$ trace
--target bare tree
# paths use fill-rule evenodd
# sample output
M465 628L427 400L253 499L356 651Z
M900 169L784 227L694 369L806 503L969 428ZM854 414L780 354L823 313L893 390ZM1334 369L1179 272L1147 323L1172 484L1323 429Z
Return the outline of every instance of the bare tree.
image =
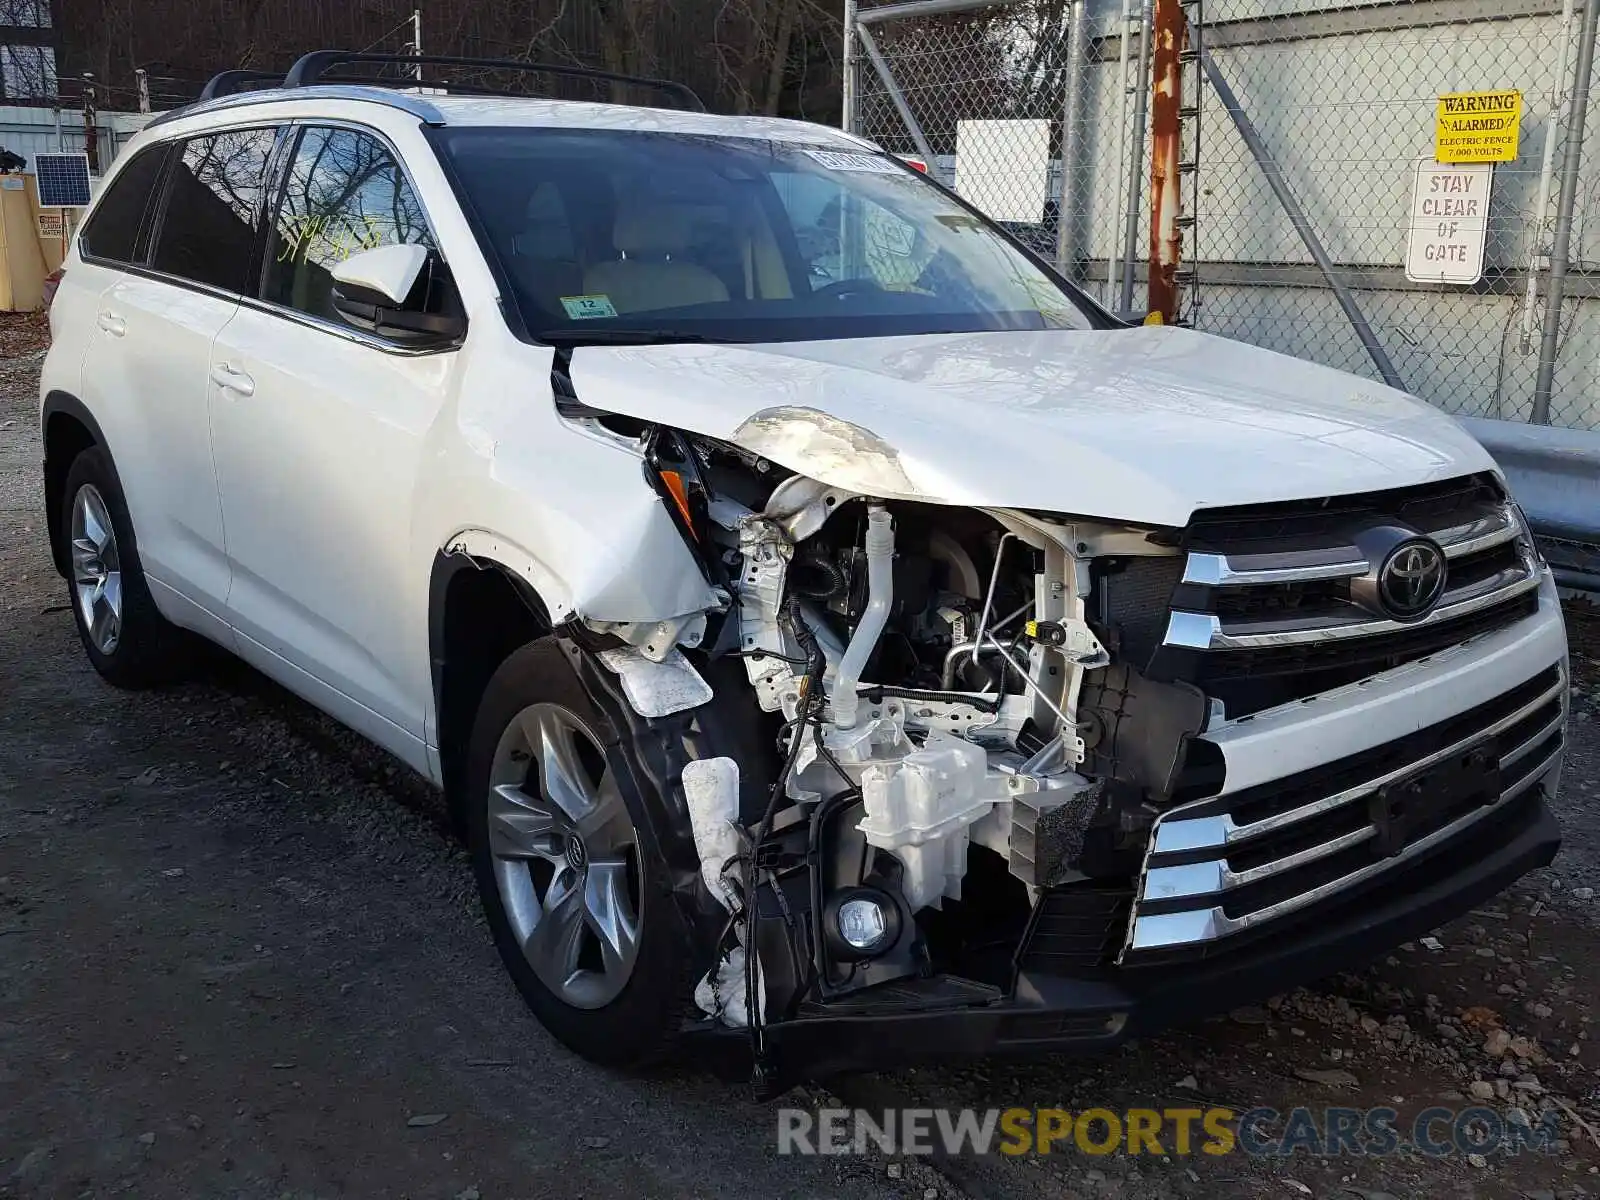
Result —
M427 50L441 54L540 60L671 79L694 87L714 110L795 115L836 120L839 89L837 59L842 0L369 0L331 5L324 0L74 0L58 5L63 75L92 70L106 87L111 106L131 98L136 67L148 69L165 104L194 93L206 77L222 68L283 68L305 51L325 47L402 51L409 42L410 10L421 4ZM659 101L653 96L591 89L587 97ZM485 85L517 87L516 77L483 75L475 81ZM586 95L579 85L542 81L559 94ZM0 5L26 5L32 0L0 0Z
M55 53L51 47L28 45L0 45L0 89L6 98L18 100L38 100L51 98L58 94L58 83Z

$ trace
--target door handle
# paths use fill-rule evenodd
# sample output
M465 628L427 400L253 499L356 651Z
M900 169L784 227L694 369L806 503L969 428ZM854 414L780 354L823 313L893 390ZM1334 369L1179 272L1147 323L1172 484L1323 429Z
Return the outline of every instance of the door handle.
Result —
M253 395L255 388L255 381L249 374L234 369L229 364L223 363L213 367L210 374L211 380L220 388L232 391L242 396L248 397Z
M98 325L100 329L114 336L121 337L126 334L126 323L124 319L109 311L103 311L98 314Z

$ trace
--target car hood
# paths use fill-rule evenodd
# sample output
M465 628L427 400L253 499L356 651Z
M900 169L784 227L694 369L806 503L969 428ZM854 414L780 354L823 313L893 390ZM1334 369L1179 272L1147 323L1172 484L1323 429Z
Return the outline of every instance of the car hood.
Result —
M1107 331L989 332L773 344L578 347L569 366L575 393L588 406L721 439L836 487L886 498L987 507L1035 509L1144 524L1180 526L1199 508L1359 493L1493 469L1489 455L1450 418L1401 392L1359 377L1231 340L1176 328L1151 326Z

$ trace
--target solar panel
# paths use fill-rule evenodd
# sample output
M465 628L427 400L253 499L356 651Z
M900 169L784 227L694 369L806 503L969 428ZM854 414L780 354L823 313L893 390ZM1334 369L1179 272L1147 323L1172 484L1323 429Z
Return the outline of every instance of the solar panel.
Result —
M87 157L85 153L39 153L34 156L40 207L86 207L91 201L90 179Z

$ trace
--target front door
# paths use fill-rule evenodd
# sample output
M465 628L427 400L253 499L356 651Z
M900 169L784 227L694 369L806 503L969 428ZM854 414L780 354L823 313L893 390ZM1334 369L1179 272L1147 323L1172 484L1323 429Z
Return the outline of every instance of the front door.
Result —
M413 493L426 435L444 401L456 354L410 352L351 325L332 306L332 268L354 252L396 243L434 244L415 192L384 140L361 130L312 126L297 135L268 234L259 302L246 301L218 338L211 357L211 425L232 569L228 611L244 656L362 732L411 760L420 752L427 709L425 623L428 562L419 562L410 542Z

